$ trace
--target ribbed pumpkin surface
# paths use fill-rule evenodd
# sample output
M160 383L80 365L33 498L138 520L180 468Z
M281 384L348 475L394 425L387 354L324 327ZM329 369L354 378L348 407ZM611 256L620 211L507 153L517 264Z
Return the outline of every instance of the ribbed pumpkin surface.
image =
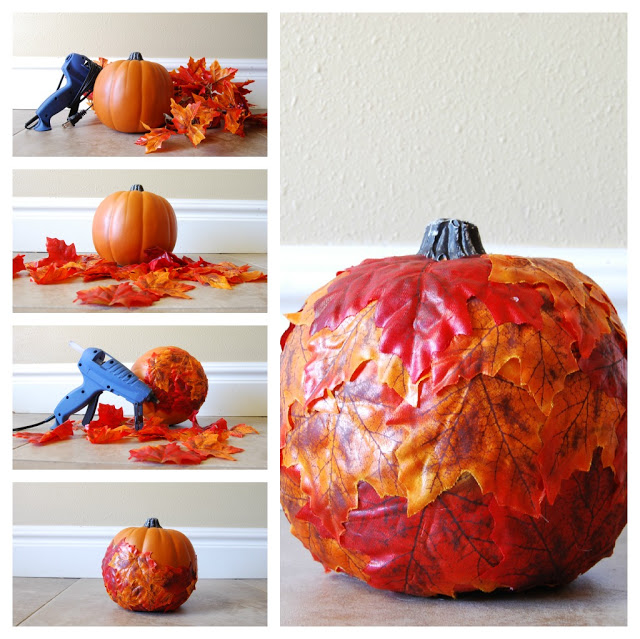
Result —
M95 249L102 258L123 265L143 262L145 249L157 246L169 251L174 249L177 238L177 221L172 205L165 199L151 192L130 190L113 193L100 204L94 216L92 233Z
M164 122L164 113L169 113L171 99L173 95L173 84L168 72L162 65L144 60L120 60L107 65L99 74L95 83L93 97L94 110L102 123L113 129L123 132L144 132L145 128L142 123L152 128L162 126Z

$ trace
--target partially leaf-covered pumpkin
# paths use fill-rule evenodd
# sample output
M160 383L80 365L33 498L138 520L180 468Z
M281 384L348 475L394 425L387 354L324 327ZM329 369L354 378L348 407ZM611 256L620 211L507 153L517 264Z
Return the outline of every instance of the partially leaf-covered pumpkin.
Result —
M311 295L300 312L289 315L291 325L282 337L281 384L281 501L292 531L328 570L346 572L378 588L425 596L502 588L517 590L568 583L611 552L626 522L626 335L612 303L597 284L563 260L485 254L475 226L455 220L440 220L429 226L419 254L371 260L341 272L333 281Z
M197 577L197 558L192 544L184 534L176 530L162 528L156 518L147 519L143 526L126 528L119 532L110 543L102 562L102 573L105 587L112 600L122 607L129 610L150 612L175 610L187 600L195 588Z
M135 264L148 261L148 256L144 253L147 249L158 247L170 252L174 249L177 239L177 220L173 207L164 197L145 190L141 185L135 184L127 191L119 191L111 194L100 203L94 215L92 229L93 242L97 252L103 259L122 265Z
M200 362L186 351L174 346L153 348L140 356L131 367L131 371L151 388L157 401L143 403L144 418L155 416L168 425L181 423L198 411L206 399L208 388L207 376Z
M93 92L93 107L101 122L111 128L121 132L145 132L145 123L149 128L162 127L165 121L164 114L170 112L171 99L173 95L173 83L168 71L160 64L142 59L141 53L135 52L126 60L116 61L106 65L97 77Z

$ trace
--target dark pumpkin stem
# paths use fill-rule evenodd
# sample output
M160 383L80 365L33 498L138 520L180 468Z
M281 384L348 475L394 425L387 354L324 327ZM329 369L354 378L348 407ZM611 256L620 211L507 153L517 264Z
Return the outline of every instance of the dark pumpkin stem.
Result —
M144 524L144 527L151 528L162 528L157 518L148 518Z
M439 261L484 254L486 253L481 241L477 226L469 222L455 219L438 219L427 226L418 254Z
M143 60L141 53L137 52L133 52L129 55L128 60Z
M130 191L144 191L144 190L143 186L139 184L135 184L130 187Z

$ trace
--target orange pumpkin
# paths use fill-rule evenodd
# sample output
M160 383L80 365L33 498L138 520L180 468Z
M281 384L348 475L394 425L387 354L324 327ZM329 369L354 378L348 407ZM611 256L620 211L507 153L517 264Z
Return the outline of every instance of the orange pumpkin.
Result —
M157 400L156 402L144 402L143 407L145 418L156 417L168 425L181 423L187 419L202 406L206 398L208 387L208 381L204 370L199 361L185 350L173 346L153 348L138 358L130 370L151 388Z
M119 191L110 195L101 202L94 215L92 232L95 249L102 258L123 265L145 262L145 250L156 246L168 251L173 251L177 238L177 221L173 207L166 199L156 194L145 191L141 185L133 185L129 191Z
M171 100L174 92L172 80L167 70L160 64L144 60L139 52L131 53L127 60L121 60L110 63L101 71L96 80L93 92L93 107L100 121L111 128L123 132L142 132L146 130L143 123L152 128L162 126L165 120L164 114L169 113Z
M182 533L176 530L162 528L157 518L149 518L142 527L127 527L116 535L110 544L102 561L102 570L104 585L111 599L125 609L136 611L166 611L175 610L187 600L195 588L197 577L197 560L195 551L189 539Z
M377 588L425 596L567 584L610 553L626 522L627 377L626 332L610 300L595 282L564 260L485 254L476 225L458 220L439 220L428 226L419 254L372 259L340 272L334 280L311 295L300 312L289 315L291 324L282 339L281 382L281 497L293 533L327 569L348 573Z

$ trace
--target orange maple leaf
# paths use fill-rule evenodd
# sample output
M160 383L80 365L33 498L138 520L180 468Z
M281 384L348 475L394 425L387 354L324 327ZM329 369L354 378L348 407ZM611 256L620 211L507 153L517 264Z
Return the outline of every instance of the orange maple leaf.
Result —
M172 136L176 134L176 132L171 130L166 127L152 128L144 123L141 124L150 132L143 135L136 140L135 144L146 147L145 149L145 153L149 153L154 152L161 148L163 143Z
M173 123L176 127L178 133L185 134L196 147L205 137L207 127L213 116L209 113L203 113L203 117L204 123L200 121L200 108L202 103L198 101L188 104L184 108L171 99L171 110L173 117Z
M485 493L493 491L499 503L533 515L538 515L544 491L536 457L542 446L540 431L544 422L544 416L527 390L522 389L505 380L480 374L468 381L462 380L435 397L429 385L422 385L418 409L402 404L390 422L407 430L404 439L396 454L399 465L399 481L407 490L409 517L433 501L443 492L452 488L464 473L472 474Z
M141 289L150 291L161 296L168 296L189 299L193 299L185 292L195 288L195 286L183 283L171 278L171 272L166 270L164 271L155 271L139 277L135 280L135 284Z

